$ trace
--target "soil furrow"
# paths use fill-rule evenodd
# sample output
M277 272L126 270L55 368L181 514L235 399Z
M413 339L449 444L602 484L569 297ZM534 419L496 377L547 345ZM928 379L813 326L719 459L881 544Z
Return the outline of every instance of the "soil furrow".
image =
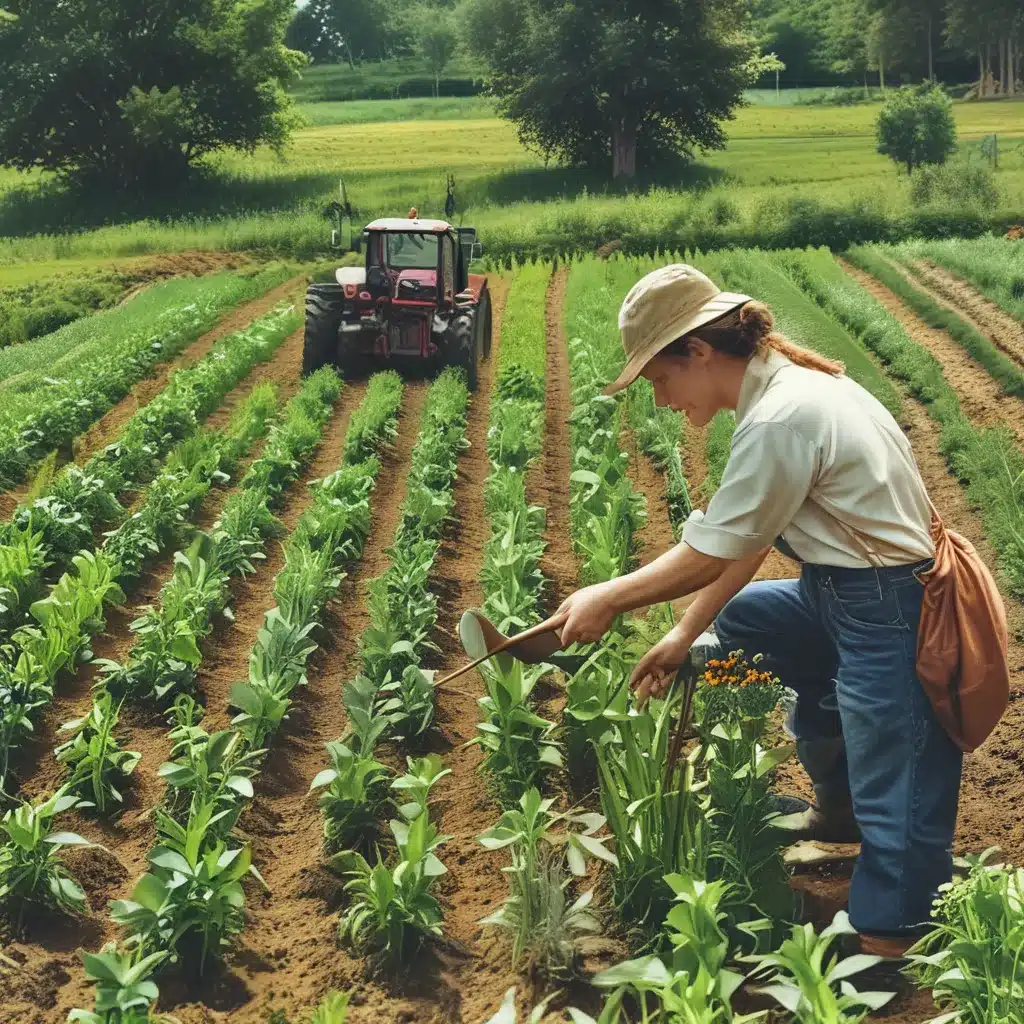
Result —
M286 531L281 538L272 540L266 546L266 559L257 565L257 571L249 577L233 579L231 607L234 621L220 620L204 645L204 657L199 669L199 685L206 711L203 724L208 731L227 728L233 715L229 710L228 697L232 684L246 678L249 653L263 624L264 613L274 606L273 589L275 578L284 566L284 543L314 499L308 484L335 471L341 463L345 435L352 412L358 407L366 388L365 380L346 384L324 431L315 456L301 477L289 489L281 506L275 513Z
M931 352L941 362L944 377L957 394L966 415L976 424L983 427L1003 425L1011 429L1018 440L1024 443L1024 400L1005 394L997 381L954 340L945 331L929 327L896 295L870 275L845 261L839 260L843 268L901 324L910 338Z
M955 312L1019 362L1024 363L1024 324L994 302L982 294L968 282L930 260L924 259L914 262L917 276L916 285L939 302Z
M308 789L313 778L327 763L326 744L338 738L345 728L340 689L360 668L358 640L370 622L365 606L364 583L385 571L405 492L410 461L429 387L426 381L407 381L395 447L385 452L372 499L372 523L363 554L324 613L322 628L315 633L321 648L311 657L307 686L297 693L287 721L272 742L271 753L256 783L256 797L240 822L253 843L254 857L270 889L268 894L251 887L247 929L222 983L230 996L233 1021L265 1021L272 1007L279 1006L290 1016L314 1004L329 986L348 986L361 967L336 947L335 897L342 883L323 868L321 815ZM268 589L250 608L235 607L239 623L244 616L255 632L273 601ZM250 644L238 647L232 663L223 662L218 671L231 681L245 675ZM200 1002L174 1009L184 1022L204 1020ZM191 991L187 997L210 1004L210 996ZM333 467L341 460L335 450Z
M273 289L260 298L239 307L225 316L213 329L202 336L171 360L156 367L154 375L139 382L131 391L73 442L74 461L82 464L117 438L127 421L142 407L150 402L167 384L173 372L184 364L194 362L206 355L221 337L241 329L270 310L280 301L290 299L300 304L302 290L305 286L305 276L292 279ZM34 484L34 474L28 480L0 495L0 519L8 519L31 491ZM284 346L290 345L293 339L289 339Z
M628 473L635 491L645 496L647 513L646 521L637 532L635 540L639 564L646 565L674 547L676 543L669 514L665 479L639 447L634 431L624 423L620 435L620 444L629 457Z
M572 408L567 341L563 313L569 268L564 266L554 271L547 291L546 304L545 434L542 455L535 470L528 479L530 500L546 509L545 553L541 561L541 570L548 583L543 604L544 614L550 614L578 585L578 563L572 547L570 523L570 476L572 469L569 417Z

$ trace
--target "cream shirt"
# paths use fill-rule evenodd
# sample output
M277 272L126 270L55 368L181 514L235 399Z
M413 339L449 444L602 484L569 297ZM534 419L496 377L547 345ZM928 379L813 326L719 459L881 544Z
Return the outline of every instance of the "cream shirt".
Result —
M737 424L721 485L704 514L696 511L684 526L683 539L694 550L731 561L751 556L782 537L802 561L849 568L913 563L934 556L929 499L909 442L887 409L868 391L846 376L838 377L798 367L780 353L771 350L766 357L754 355L745 371L736 412Z

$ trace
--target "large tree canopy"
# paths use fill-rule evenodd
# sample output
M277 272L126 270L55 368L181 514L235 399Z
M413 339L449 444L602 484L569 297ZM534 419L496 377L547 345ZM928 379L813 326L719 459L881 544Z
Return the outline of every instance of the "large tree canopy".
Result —
M100 177L113 184L175 180L193 162L223 146L249 151L262 143L282 147L296 119L283 87L306 62L302 55L285 47L283 35L294 10L290 0L87 0L6 0L7 8L17 19L0 21L0 162L21 170L32 168Z
M489 66L491 87L502 113L517 124L522 141L548 155L597 166L611 159L614 176L634 176L638 157L642 164L696 148L722 148L725 140L721 122L731 116L751 78L756 47L744 31L747 4L742 0L478 0L469 0L465 20L470 46Z

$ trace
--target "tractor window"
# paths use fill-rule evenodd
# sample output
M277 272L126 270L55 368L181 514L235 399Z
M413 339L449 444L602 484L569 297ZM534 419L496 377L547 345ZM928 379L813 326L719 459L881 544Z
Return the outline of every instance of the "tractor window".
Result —
M438 237L435 233L415 232L386 234L388 266L394 269L413 269L436 270L438 263Z

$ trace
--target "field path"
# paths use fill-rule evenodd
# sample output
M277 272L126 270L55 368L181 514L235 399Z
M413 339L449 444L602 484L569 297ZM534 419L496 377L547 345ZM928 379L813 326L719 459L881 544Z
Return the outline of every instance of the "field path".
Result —
M914 283L928 294L937 302L956 313L1018 362L1024 363L1024 324L994 302L983 295L972 285L951 272L929 260L922 259L914 262L917 278Z
M930 327L901 299L875 278L844 260L838 259L844 270L900 323L911 339L932 353L941 363L945 379L957 393L965 413L972 422L982 427L1004 425L1011 429L1019 442L1024 443L1024 400L1005 393L1000 384L953 339L945 331Z
M546 508L546 549L540 564L543 575L549 582L542 605L544 614L551 614L578 585L578 564L572 545L570 525L570 477L572 470L572 451L569 428L569 418L572 408L567 338L563 315L569 267L561 266L553 272L546 295L545 433L541 457L528 479L529 500Z

